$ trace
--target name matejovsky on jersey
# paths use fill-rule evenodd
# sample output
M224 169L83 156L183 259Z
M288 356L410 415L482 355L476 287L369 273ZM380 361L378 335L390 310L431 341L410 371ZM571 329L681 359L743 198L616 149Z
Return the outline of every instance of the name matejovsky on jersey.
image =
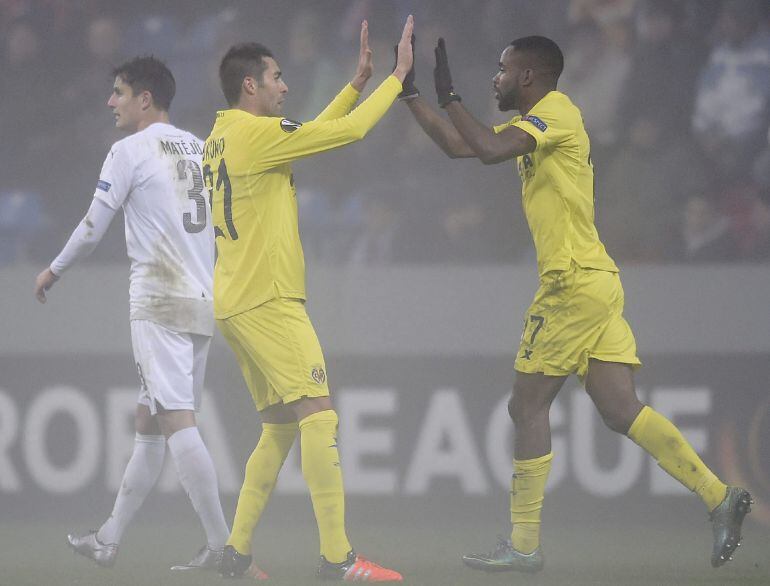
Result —
M200 142L194 142L190 143L183 141L175 141L161 140L160 142L162 153L170 155L203 155L203 151Z

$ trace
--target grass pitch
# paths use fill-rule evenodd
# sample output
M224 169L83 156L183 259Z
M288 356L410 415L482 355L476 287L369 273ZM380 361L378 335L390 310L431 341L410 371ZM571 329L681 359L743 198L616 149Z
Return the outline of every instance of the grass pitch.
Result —
M495 546L495 534L506 530L505 511L489 505L489 501L422 499L409 502L368 499L351 499L348 506L349 531L360 552L404 573L406 585L427 586L528 584L533 586L770 585L770 531L748 520L744 528L744 543L733 562L715 571L709 564L711 541L709 524L703 516L685 524L672 525L664 511L653 510L644 524L608 519L588 525L554 511L545 522L543 544L547 563L544 571L534 576L512 573L488 574L463 567L459 554L469 551L485 551ZM0 524L0 586L183 586L243 584L249 581L225 581L215 574L194 572L172 573L168 567L188 560L202 544L202 532L189 509L173 504L173 515L157 502L143 510L126 534L114 569L102 569L70 551L65 542L66 532L98 525L99 515L69 520L65 511L56 521L11 520ZM313 575L317 558L317 537L310 506L306 499L278 497L262 520L254 538L255 559L271 576L268 586L320 585ZM173 522L159 522L173 516Z

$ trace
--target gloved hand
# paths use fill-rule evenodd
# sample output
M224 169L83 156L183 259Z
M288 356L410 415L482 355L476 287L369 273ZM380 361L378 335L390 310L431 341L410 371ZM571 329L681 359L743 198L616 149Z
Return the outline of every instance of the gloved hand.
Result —
M401 100L407 100L415 98L420 95L419 91L414 84L415 76L414 64L405 77L402 86L402 90L397 97ZM414 33L411 37L412 51L414 55L415 36ZM394 45L394 50L396 62L398 58L398 45Z
M450 103L456 101L461 101L461 97L455 93L452 84L451 74L449 68L444 38L439 38L435 51L436 65L434 71L434 75L435 87L439 106L444 108Z

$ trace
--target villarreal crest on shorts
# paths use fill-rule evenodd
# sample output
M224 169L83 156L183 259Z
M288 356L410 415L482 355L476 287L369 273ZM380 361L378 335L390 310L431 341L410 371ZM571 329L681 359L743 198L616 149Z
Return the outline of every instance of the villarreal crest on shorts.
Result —
M636 342L630 327L623 316L624 294L618 273L609 271L581 268L574 263L567 271L549 271L540 278L540 286L527 312L519 350L515 362L515 370L526 373L543 373L547 375L560 376L575 373L582 379L586 375L589 358L610 362L624 363L637 367L642 364L636 355Z

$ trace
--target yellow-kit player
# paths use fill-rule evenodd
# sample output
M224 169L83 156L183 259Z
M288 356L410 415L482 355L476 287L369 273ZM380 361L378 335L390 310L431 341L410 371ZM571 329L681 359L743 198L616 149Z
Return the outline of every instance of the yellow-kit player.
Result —
M451 157L476 157L487 165L515 159L522 182L523 206L537 252L540 286L525 316L524 328L515 364L516 376L508 410L515 425L513 473L510 506L512 529L510 540L502 540L492 552L462 556L466 565L483 570L540 571L544 563L540 541L540 517L545 487L552 461L549 408L569 374L577 373L608 427L629 437L654 457L661 467L702 499L712 516L714 544L710 561L716 568L729 560L740 543L742 522L752 502L747 490L725 486L703 462L672 422L637 399L632 371L639 366L634 336L623 316L624 296L617 269L600 240L594 224L593 166L590 155L590 144L579 109L556 87L565 59L555 42L539 35L516 39L502 52L493 84L500 111L517 110L521 113L505 124L492 128L482 125L465 109L453 89L444 40L437 41L435 79L439 105L448 112L449 122L426 104L408 78L403 88L409 108L425 132Z
M402 581L401 575L358 556L350 545L345 530L343 485L336 440L338 419L330 401L325 362L316 334L305 310L305 268L298 228L298 211L291 162L363 139L386 112L399 94L413 60L411 42L413 19L408 17L403 31L394 71L365 101L353 109L372 71L367 22L362 23L359 62L355 76L317 118L304 124L282 117L282 106L288 90L276 60L267 48L254 42L232 46L220 64L220 81L230 109L218 112L204 151L203 179L211 194L218 256L214 276L214 310L217 324L235 354L262 421L262 435L247 464L233 524L220 569L224 577L265 576L252 564L251 536L270 495L283 463L299 431L303 475L309 488L320 537L320 578L365 581Z

